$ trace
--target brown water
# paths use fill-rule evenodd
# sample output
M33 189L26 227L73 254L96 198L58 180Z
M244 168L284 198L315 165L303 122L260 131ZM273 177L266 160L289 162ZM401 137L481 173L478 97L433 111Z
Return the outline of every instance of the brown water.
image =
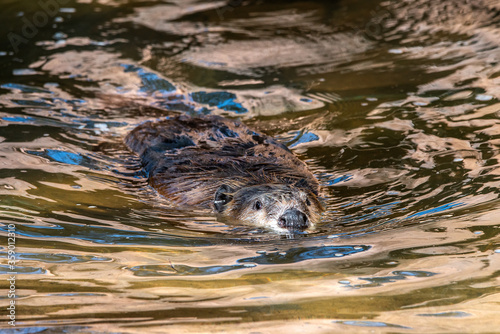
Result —
M21 333L146 333L204 333L224 331L238 333L317 333L348 332L417 333L500 332L500 161L500 4L498 0L396 1L120 1L116 0L43 2L7 0L0 3L0 153L1 289L0 301L3 331L14 331L7 316L10 271L15 271L15 329ZM306 161L321 182L327 210L317 230L292 237L246 226L224 225L208 212L180 211L150 189L137 159L120 144L125 133L142 121L179 113L212 113L240 119L257 130L275 136ZM8 268L8 231L15 234L16 267Z

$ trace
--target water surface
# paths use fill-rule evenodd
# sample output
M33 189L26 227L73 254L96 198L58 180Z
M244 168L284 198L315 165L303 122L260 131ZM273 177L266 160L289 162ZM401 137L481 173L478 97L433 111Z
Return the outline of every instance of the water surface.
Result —
M219 332L353 332L422 333L491 332L500 327L500 277L499 198L500 170L500 6L496 0L462 1L228 1L55 1L51 8L26 1L3 1L1 5L0 74L0 269L3 277L9 277L7 227L16 226L16 328L23 332L196 333ZM138 159L121 144L125 134L142 121L180 114L215 114L242 120L248 126L277 138L306 162L320 181L326 211L316 231L289 237L249 226L227 225L208 212L186 211L176 207L150 189ZM5 292L0 298L3 315L10 300ZM1 288L9 289L8 282L2 279Z

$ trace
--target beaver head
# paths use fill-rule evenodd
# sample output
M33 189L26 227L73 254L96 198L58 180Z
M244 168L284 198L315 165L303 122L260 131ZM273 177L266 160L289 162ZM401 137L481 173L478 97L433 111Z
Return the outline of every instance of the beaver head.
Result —
M214 206L216 211L225 217L236 220L247 222L253 225L269 227L273 229L282 231L287 230L293 232L305 230L313 225L318 221L322 208L315 194L307 189L301 188L286 184L263 184L245 187L235 190L231 187L227 185L220 186L216 192L214 200Z

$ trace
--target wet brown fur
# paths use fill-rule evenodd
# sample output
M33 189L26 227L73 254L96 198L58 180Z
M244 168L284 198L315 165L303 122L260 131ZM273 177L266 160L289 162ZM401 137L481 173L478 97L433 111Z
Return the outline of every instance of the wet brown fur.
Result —
M247 188L262 192L258 185L267 185L281 197L286 198L286 193L302 192L313 206L308 214L309 219L317 221L321 207L317 199L319 183L304 163L300 160L282 144L265 135L254 132L242 123L216 116L207 116L197 117L179 116L167 120L143 123L126 135L125 142L128 147L139 155L148 174L150 183L159 193L180 205L209 208L214 209L214 195L220 187L225 185L234 193ZM235 200L227 204L225 213L235 219L245 219L237 214L242 212L241 207L236 208Z

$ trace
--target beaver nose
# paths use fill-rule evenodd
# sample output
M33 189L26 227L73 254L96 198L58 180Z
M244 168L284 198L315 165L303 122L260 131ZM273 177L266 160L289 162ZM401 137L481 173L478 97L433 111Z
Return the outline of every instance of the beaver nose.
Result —
M302 231L306 229L309 225L307 217L304 213L296 209L287 209L284 213L278 220L278 225L283 228L285 228L291 231Z

